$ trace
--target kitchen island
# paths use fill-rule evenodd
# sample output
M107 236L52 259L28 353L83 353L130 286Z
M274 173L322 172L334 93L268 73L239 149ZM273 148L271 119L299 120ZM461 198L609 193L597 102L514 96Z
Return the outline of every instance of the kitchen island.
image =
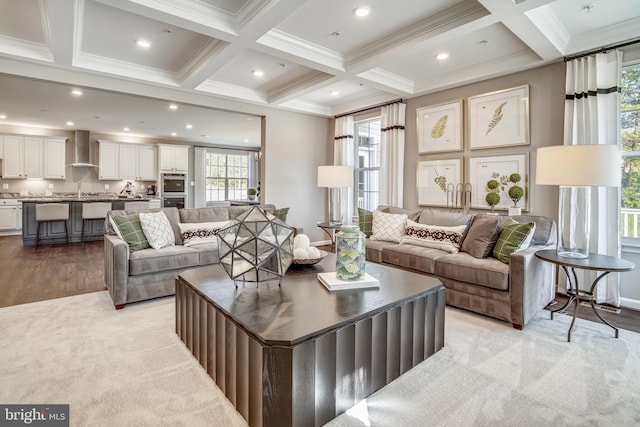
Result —
M36 205L40 203L70 203L70 216L68 224L69 242L80 242L82 235L82 204L93 202L110 202L113 210L123 210L125 202L132 201L151 201L160 199L147 197L137 198L120 198L113 196L85 195L72 197L66 196L60 197L22 198L22 230L23 246L34 246L36 241L37 225L35 214ZM64 223L58 221L43 223L41 226L39 244L66 243L66 237ZM85 223L84 241L102 240L104 232L104 221L92 220Z

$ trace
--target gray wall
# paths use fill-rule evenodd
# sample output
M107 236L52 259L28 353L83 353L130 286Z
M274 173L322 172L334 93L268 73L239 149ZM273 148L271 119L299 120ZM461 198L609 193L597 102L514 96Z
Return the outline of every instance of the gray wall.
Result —
M529 213L557 218L558 208L558 188L549 186L535 186L536 149L545 146L562 144L563 135L565 68L563 62L549 65L505 76L406 100L407 108L405 139L404 204L406 208L418 207L417 190L417 162L427 160L437 160L460 156L463 157L465 183L469 180L468 162L470 157L513 154L529 152L529 172L528 176L529 196ZM511 147L474 150L469 149L468 117L467 110L468 97L518 86L529 84L530 136L530 145ZM426 155L418 153L416 108L440 104L463 99L464 152L441 153ZM485 190L473 188L474 192Z

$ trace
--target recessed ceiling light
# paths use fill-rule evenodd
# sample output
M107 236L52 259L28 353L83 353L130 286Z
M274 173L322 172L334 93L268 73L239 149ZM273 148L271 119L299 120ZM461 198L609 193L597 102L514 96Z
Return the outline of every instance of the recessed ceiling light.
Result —
M80 90L78 89L73 89L71 92L72 95L76 96L80 96L84 93Z
M337 96L341 93L338 91L334 90L330 92L330 95L335 96Z
M4 119L3 120L7 118L8 117L4 114L0 114L0 119Z
M177 133L176 132L172 132L171 135L172 136L177 136Z
M365 6L357 6L353 11L354 14L359 17L363 17L368 16L370 12L370 8Z
M67 121L66 124L68 126L74 126L74 122L72 121Z
M248 137L247 139L246 137L244 140L245 143L248 143L249 141Z
M262 70L254 70L253 69L252 74L257 77L261 77L265 74L264 73Z
M131 128L125 127L124 126L123 131L127 132L131 130L129 129Z
M449 53L445 52L442 52L435 55L436 59L440 60L444 60L448 58L449 58Z
M192 129L193 125L192 127L192 124L188 124L184 127L187 129Z
M147 40L143 39L139 39L135 41L137 45L142 48L148 48L151 46L151 42Z
M170 104L169 107L170 110L177 110L178 108L179 107L175 104Z

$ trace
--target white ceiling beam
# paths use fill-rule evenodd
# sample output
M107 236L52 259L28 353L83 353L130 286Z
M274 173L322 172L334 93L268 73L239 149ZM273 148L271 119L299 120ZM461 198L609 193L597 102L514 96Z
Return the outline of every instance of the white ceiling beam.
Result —
M44 4L46 22L43 23L43 29L49 44L53 59L56 65L67 67L71 67L74 54L74 34L77 19L76 12L77 1L61 0L47 0Z
M565 56L569 56L573 54L596 49L603 47L638 38L640 25L640 18L635 18L605 27L599 30L574 35L567 46Z
M307 94L323 88L342 80L328 74L315 70L304 74L298 78L288 82L287 84L272 91L268 94L268 99L269 103L278 105L293 99L302 97Z

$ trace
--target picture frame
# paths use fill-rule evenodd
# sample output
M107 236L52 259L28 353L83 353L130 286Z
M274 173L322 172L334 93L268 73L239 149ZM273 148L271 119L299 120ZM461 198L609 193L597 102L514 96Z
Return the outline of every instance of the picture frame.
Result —
M516 184L524 189L524 195L518 203L518 207L521 207L524 212L529 210L529 158L528 153L484 157L473 157L469 158L469 181L472 186L471 208L480 209L492 209L485 199L487 194L490 190L487 186L488 181L494 179L500 184L497 190L500 197L499 203L495 205L494 210L508 210L508 208L513 207L513 202L508 194L508 189L514 184L508 181L509 176L514 173L520 174L522 180Z
M470 149L478 149L525 145L530 145L529 132L529 85L525 85L470 97L468 101L468 110Z
M418 200L419 205L448 207L455 202L456 188L463 183L462 157L439 160L419 161L417 167L417 178Z
M421 154L452 151L463 151L462 103L462 99L457 101L436 105L418 108L416 110L418 141L418 152Z

